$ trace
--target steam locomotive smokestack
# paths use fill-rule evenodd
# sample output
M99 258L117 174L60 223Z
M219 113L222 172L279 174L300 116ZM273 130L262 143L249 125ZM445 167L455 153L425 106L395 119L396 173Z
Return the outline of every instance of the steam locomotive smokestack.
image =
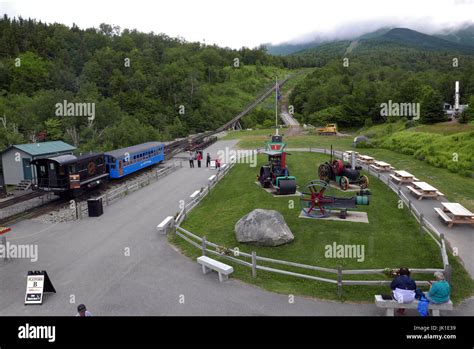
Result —
M455 84L455 100L454 107L455 111L458 111L459 109L459 81L456 81Z

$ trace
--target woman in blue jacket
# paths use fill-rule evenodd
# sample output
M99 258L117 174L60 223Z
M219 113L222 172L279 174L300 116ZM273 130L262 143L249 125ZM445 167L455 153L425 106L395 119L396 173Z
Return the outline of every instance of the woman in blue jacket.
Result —
M425 295L429 302L438 304L448 302L450 298L450 287L449 283L445 279L444 274L438 271L434 273L436 281L432 283L430 290Z

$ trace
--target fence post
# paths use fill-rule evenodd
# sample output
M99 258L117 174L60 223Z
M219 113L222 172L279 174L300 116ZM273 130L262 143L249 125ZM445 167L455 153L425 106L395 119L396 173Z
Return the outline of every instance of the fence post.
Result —
M411 205L411 201L412 200L408 199L408 207L410 212L412 210Z
M176 227L175 220L173 219L166 232L167 235L168 233L174 238L176 231Z
M423 213L420 213L420 218L419 216L420 222L420 234L424 233L423 232L423 223L424 217Z
M252 251L252 277L255 278L256 278L257 274L257 263L256 252L254 251Z
M447 282L451 283L452 272L452 268L450 264L444 266L444 275Z
M79 209L80 203L76 202L75 206L76 212L76 220L79 220L80 216L79 218L79 211L80 213Z
M205 235L202 239L202 245L201 243L202 249L202 256L206 256L206 239Z
M338 297L341 297L342 295L342 268L339 264L337 271L338 272L337 277L337 291Z

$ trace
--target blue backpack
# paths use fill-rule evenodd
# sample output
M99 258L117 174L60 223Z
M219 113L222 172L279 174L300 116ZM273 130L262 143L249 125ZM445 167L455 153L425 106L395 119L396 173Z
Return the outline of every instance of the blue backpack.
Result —
M429 312L428 308L429 306L429 302L423 295L419 301L417 309L420 316L424 317L428 316Z

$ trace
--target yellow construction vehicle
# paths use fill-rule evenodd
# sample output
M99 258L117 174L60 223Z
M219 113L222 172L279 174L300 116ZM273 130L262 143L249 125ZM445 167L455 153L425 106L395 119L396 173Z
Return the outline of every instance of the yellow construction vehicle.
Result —
M318 128L317 131L319 135L337 135L337 124L328 124L324 127Z

